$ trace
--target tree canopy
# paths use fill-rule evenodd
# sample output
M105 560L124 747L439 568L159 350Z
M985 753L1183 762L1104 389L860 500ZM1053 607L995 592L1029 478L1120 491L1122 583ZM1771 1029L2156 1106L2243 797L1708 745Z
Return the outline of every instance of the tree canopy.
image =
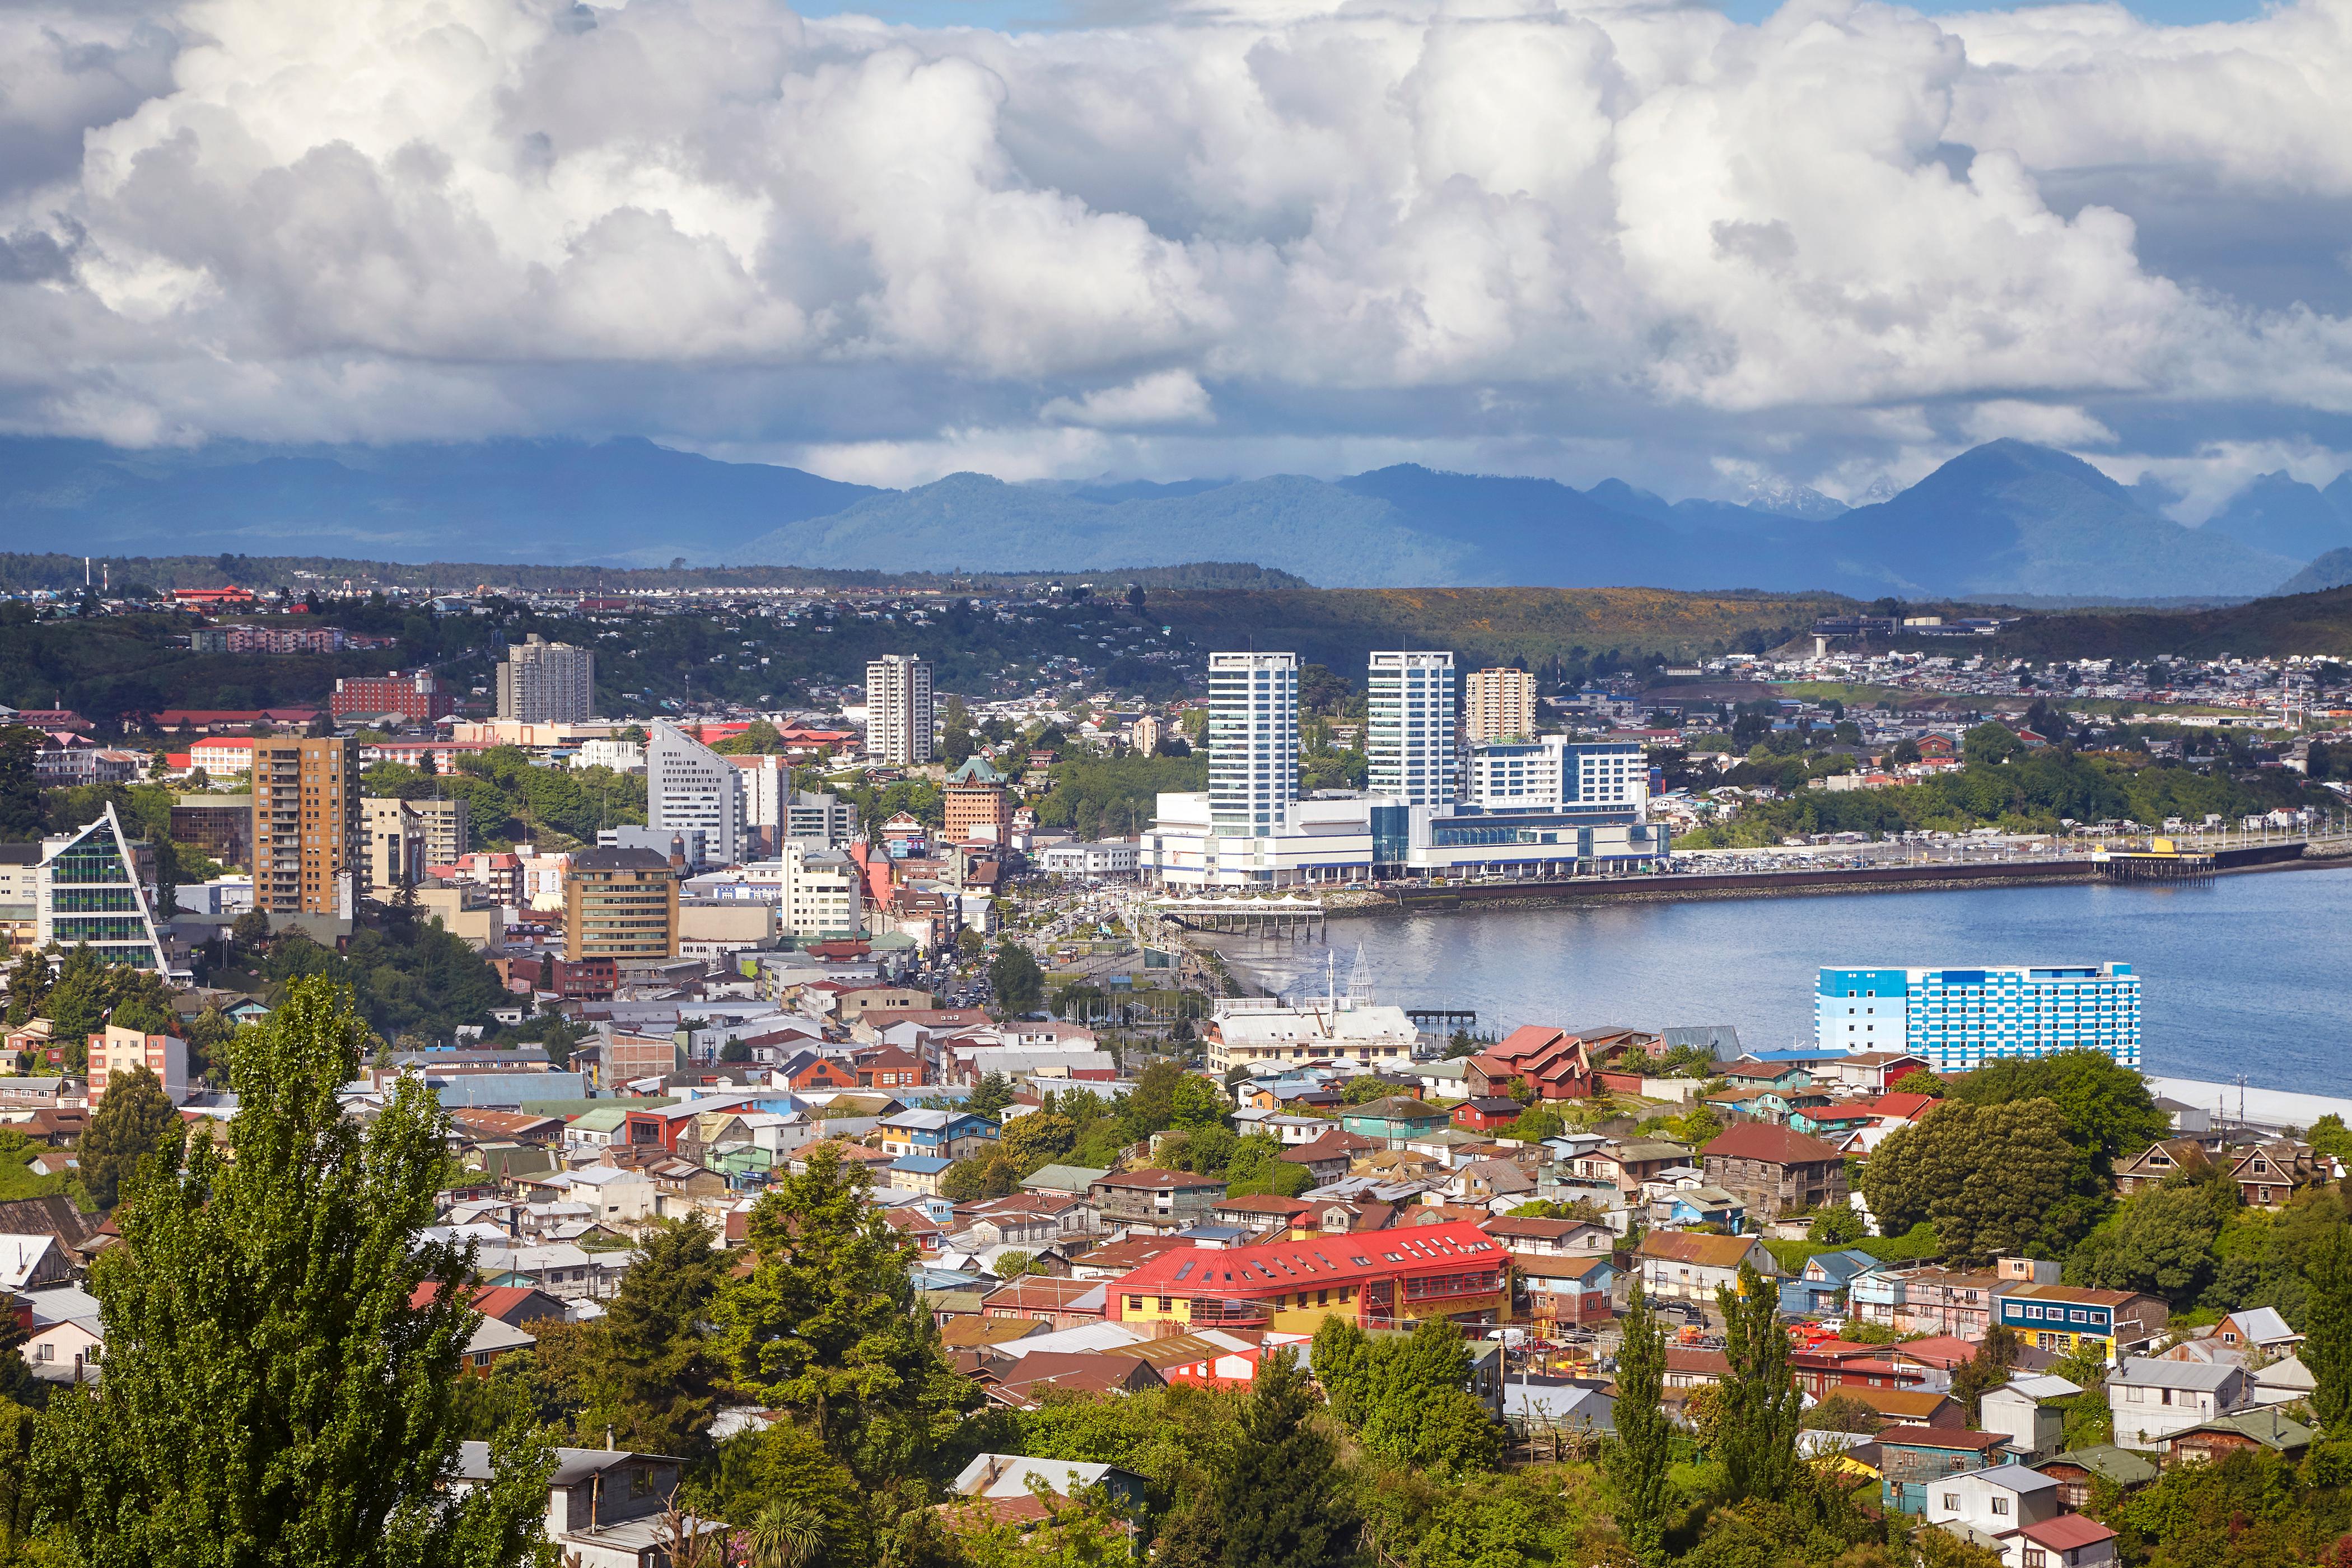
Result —
M235 1160L207 1133L194 1141L184 1166L134 1184L117 1216L126 1245L102 1254L90 1276L107 1328L105 1375L96 1394L53 1401L37 1458L47 1517L74 1563L185 1564L261 1563L487 1565L521 1563L544 1515L547 1454L520 1431L500 1437L486 1483L454 1498L444 1488L460 1437L451 1400L461 1348L477 1320L450 1288L466 1277L467 1258L452 1244L423 1241L446 1167L445 1121L422 1085L402 1082L365 1131L343 1114L336 1092L357 1073L363 1029L345 993L315 979L295 984L267 1026L239 1037L229 1061L241 1108L226 1131Z

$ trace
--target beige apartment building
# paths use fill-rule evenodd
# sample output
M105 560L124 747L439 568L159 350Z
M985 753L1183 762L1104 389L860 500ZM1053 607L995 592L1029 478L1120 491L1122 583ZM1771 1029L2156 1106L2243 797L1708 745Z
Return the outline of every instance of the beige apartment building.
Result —
M1465 738L1470 744L1529 737L1535 734L1535 679L1530 672L1504 667L1466 672L1463 678L1463 720Z

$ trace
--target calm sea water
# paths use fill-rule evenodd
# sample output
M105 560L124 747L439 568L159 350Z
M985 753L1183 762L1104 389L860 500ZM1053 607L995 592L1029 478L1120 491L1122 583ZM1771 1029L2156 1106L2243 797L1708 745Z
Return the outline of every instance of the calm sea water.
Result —
M2084 885L1552 908L1331 921L1328 951L1344 988L1360 945L1375 998L1409 1006L1475 1008L1482 1033L1539 1021L1564 1026L1733 1024L1750 1049L1812 1044L1815 971L1820 965L1969 966L1989 963L2129 962L2143 981L2143 1069L2155 1074L2225 1081L2242 1072L2252 1086L2315 1093L2352 1093L2352 869L2228 876L2202 889ZM1324 945L1218 940L1231 959L1278 990L1323 990L1327 967Z

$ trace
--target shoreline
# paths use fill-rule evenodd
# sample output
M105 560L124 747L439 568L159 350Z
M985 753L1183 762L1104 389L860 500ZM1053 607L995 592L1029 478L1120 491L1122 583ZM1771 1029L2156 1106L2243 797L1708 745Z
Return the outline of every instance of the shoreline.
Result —
M1992 863L1979 866L1865 868L1805 872L1702 873L1603 879L1546 885L1435 887L1392 893L1355 891L1322 897L1326 921L1454 913L1478 910L1523 910L1590 903L1654 903L1833 896L1843 894L2065 886L2101 881L2090 861L2064 865ZM2352 868L2352 856L2305 857L2214 868L2212 877Z

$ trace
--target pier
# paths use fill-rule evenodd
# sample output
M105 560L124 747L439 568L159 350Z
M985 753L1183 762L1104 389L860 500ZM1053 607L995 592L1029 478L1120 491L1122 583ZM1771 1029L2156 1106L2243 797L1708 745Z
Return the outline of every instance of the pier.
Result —
M1253 936L1306 941L1319 941L1324 931L1325 910L1320 900L1300 895L1274 899L1167 898L1150 900L1143 906L1150 914L1190 931L1244 933Z

